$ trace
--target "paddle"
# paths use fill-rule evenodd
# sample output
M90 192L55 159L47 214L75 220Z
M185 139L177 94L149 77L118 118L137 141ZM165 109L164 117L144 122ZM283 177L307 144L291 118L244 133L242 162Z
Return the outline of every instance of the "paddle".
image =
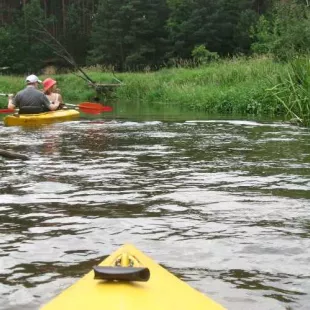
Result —
M99 114L105 112L110 112L113 110L112 107L108 106L104 106L100 105L102 107L94 107L82 104L78 105L69 104L65 103L66 106L70 106L80 110L85 113L94 114ZM11 109L0 109L0 114L3 113L12 113L16 111L17 110ZM90 104L89 102L88 104Z
M12 113L16 111L12 109L0 109L0 113Z
M77 105L66 103L64 104L67 106L78 108L82 110L83 112L89 110L96 111L100 113L105 112L110 112L112 111L112 107L110 106L104 106L98 103L88 102L83 102Z

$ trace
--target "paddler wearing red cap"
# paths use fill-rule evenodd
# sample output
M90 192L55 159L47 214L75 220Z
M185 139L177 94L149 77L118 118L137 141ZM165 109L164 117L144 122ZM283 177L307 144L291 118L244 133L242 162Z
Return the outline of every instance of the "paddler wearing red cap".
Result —
M58 109L62 109L64 106L63 100L61 95L57 90L57 81L51 78L46 78L43 82L44 93L52 104L56 103L60 104L59 105Z

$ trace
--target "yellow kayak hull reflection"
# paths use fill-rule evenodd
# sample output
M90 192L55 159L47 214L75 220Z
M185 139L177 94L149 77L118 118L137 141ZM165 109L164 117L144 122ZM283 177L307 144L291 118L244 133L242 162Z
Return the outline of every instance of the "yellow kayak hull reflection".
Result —
M93 310L97 309L120 310L139 310L139 309L152 310L224 310L222 306L191 287L187 284L176 277L137 249L131 245L124 245L98 265L103 266L114 266L116 261L122 256L133 257L134 267L147 267L150 271L150 279L146 282L122 282L99 280L94 280L94 271L90 272L81 279L44 306L40 309L47 310Z
M9 115L4 118L4 124L7 126L33 126L53 123L58 122L70 121L79 117L80 113L76 110L72 109L66 110L59 110L36 114L20 114Z

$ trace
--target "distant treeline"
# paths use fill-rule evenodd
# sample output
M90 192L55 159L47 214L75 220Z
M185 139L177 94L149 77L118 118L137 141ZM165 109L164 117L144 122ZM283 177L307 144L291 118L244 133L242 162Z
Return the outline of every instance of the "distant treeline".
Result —
M9 67L9 72L16 73L34 72L49 64L59 64L61 51L55 47L55 38L73 57L80 66L102 65L120 71L152 69L179 64L186 61L198 64L215 60L223 56L262 54L268 54L280 60L286 60L297 55L308 53L310 45L310 33L308 0L103 0L0 0L0 68Z

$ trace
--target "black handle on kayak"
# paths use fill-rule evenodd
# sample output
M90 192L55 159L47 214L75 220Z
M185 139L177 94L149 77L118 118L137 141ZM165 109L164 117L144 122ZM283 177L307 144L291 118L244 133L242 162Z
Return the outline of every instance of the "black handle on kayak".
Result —
M145 282L149 280L150 276L150 272L148 268L138 267L111 267L95 266L93 267L95 275L94 279L110 280L131 281L136 281Z

